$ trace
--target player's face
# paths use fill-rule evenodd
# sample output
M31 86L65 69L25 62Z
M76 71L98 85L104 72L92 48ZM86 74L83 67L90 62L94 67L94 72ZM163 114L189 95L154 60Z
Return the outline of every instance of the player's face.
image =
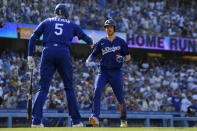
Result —
M114 26L112 25L108 25L105 27L106 33L107 31L108 36L112 36L114 33Z

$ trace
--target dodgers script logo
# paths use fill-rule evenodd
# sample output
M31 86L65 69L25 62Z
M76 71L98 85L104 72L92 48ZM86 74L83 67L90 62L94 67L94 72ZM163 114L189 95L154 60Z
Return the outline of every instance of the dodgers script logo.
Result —
M121 47L119 46L115 46L113 47L106 47L103 49L102 50L102 55L104 55L111 52L114 52L121 49Z

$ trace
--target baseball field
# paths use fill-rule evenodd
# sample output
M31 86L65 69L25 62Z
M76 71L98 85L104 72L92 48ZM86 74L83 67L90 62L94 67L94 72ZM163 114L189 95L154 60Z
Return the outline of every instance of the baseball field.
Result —
M58 127L60 128L54 127L55 128L51 127L50 128L44 127L46 128L0 128L0 131L24 131L22 130L29 131L197 131L197 128L179 128L163 127L143 127L135 128L137 127L124 128L104 127L106 128L102 127L97 128L91 127L74 128L72 127Z

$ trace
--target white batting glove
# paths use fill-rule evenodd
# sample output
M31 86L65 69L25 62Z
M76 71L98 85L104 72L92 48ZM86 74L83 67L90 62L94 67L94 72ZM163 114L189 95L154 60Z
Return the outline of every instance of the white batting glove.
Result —
M29 69L34 69L35 67L35 62L33 57L32 56L28 56L27 59L28 59L28 63Z

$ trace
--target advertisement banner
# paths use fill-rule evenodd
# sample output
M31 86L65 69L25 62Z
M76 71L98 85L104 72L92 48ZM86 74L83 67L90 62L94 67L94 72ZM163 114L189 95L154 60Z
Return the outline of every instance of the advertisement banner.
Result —
M163 37L159 36L146 35L134 34L129 34L127 37L128 46L132 48L152 49L157 50L175 51L188 52L196 52L197 50L197 45L195 43L195 39L193 38L174 37L170 37L166 36Z
M19 32L20 38L25 39L29 39L34 31L36 29L32 28L27 28L19 27L18 30L19 28Z

